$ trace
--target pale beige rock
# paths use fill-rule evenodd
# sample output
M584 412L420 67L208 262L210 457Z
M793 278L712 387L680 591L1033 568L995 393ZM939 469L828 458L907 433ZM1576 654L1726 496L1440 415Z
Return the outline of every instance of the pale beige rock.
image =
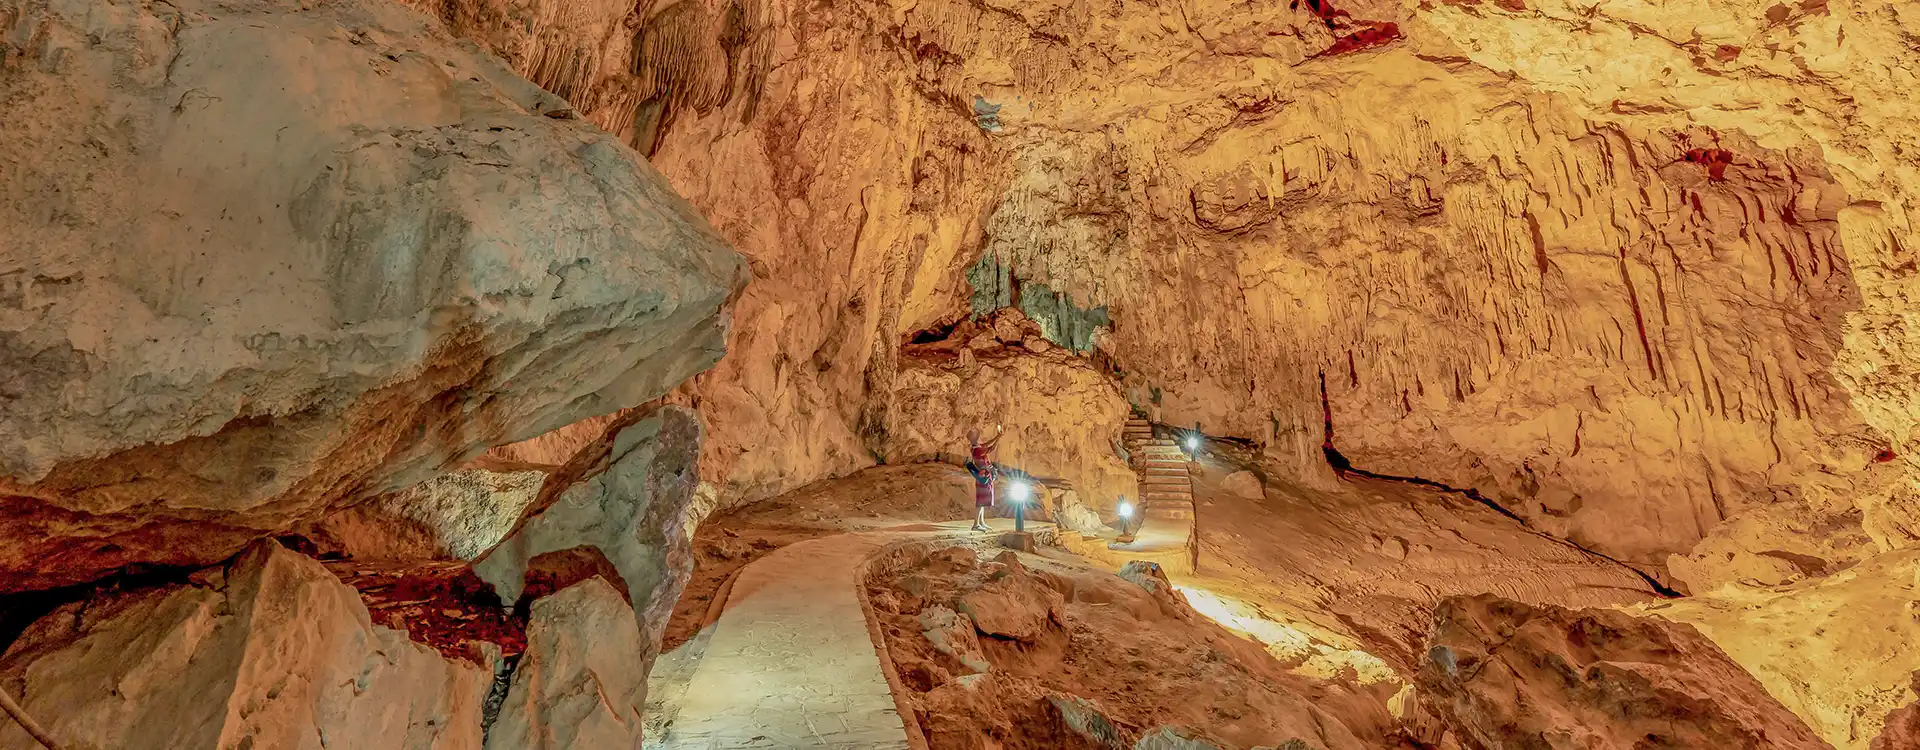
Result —
M977 673L991 672L991 665L981 652L973 621L967 616L942 605L932 605L916 616L925 636L937 652L953 657L963 666Z
M1143 734L1132 750L1220 750L1220 746L1206 740L1194 737L1191 730L1173 727L1162 727Z
M311 537L358 560L474 559L500 543L520 519L527 507L536 501L548 473L539 470L496 472L483 469L465 469L451 472L393 494L340 511L302 530Z
M1906 551L1878 556L1827 577L1778 588L1729 585L1687 600L1637 607L1639 612L1693 625L1757 678L1774 697L1802 718L1833 746L1847 750L1865 750L1881 731L1888 714L1920 697L1912 689L1912 675L1920 671L1920 603L1920 552Z
M598 549L624 581L643 646L629 656L643 677L657 655L669 615L692 572L691 534L707 510L695 506L695 492L701 428L693 413L676 405L636 410L606 426L601 439L582 448L566 468L557 471L511 536L473 563L475 575L492 585L506 604L515 604L522 597L530 564L541 555L581 547Z
M1247 499L1257 500L1264 499L1265 491L1262 483L1258 476L1250 471L1239 471L1226 475L1221 481L1221 488Z
M236 3L8 0L0 9L10 42L1 94L14 110L0 143L11 177L0 181L0 366L8 375L0 421L0 538L0 590L84 581L125 563L208 564L253 539L360 499L408 487L485 450L655 397L712 363L723 351L724 303L743 281L743 262L635 153L569 113L568 105L397 5L356 1L300 6L250 0Z
M541 748L545 750L580 750L638 747L641 736L640 710L644 707L648 666L641 628L621 595L603 579L592 578L540 599L532 604L527 650L517 666L499 715L488 731L485 747L494 750Z
M33 624L0 660L0 677L57 739L93 747L126 750L253 747L310 750L331 747L403 750L478 750L481 742L481 705L492 685L492 668L447 658L393 630L373 625L360 596L315 561L267 542L250 547L224 570L196 577L197 583L117 595L65 606ZM0 748L27 750L38 746L10 722L0 727Z
M1063 528L1086 533L1096 533L1105 527L1102 516L1082 502L1077 490L1065 489L1050 492L1050 496L1053 504L1055 523Z

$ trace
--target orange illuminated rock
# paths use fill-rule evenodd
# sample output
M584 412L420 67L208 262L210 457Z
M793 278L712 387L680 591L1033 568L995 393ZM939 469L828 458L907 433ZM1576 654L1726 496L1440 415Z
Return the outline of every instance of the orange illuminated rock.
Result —
M1489 595L1451 598L1441 605L1417 681L1423 706L1439 715L1462 744L1471 747L1567 746L1604 750L1630 750L1649 746L1770 750L1830 748L1709 640L1687 626L1608 611L1528 606Z

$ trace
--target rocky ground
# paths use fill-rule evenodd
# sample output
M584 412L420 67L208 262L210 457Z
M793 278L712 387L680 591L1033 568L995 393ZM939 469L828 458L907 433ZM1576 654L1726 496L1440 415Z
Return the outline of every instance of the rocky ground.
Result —
M1126 748L1166 727L1229 747L1282 747L1305 738L1327 748L1404 748L1386 704L1397 685L1360 686L1355 678L1314 679L1292 673L1256 642L1231 632L1194 611L1157 569L1136 566L1119 575L1072 562L1002 552L990 558L967 546L939 550L881 580L869 581L867 591L886 634L888 650L932 748Z
M1029 562L935 560L875 593L902 639L972 633L979 653L908 652L931 737L959 745L1042 741L1154 747L1412 742L1509 747L1913 745L1920 668L1920 383L1912 301L1918 296L1920 5L1884 0L1374 0L1277 2L630 0L0 0L0 687L72 742L118 748L632 746L656 655L713 609L733 572L819 532L919 528L972 513L966 477L946 464L970 428L1005 424L1000 457L1043 483L1035 514L1095 530L1144 485L1130 472L1129 419L1207 433L1212 457L1197 468L1190 576L1163 585ZM1139 672L1138 700L1110 675ZM0 722L0 748L30 742Z

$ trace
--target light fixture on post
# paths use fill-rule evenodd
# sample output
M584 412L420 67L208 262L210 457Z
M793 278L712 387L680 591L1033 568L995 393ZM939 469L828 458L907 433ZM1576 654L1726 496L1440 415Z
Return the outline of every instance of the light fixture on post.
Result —
M1015 533L1024 532L1024 510L1027 502L1031 496L1031 487L1024 479L1014 479L1009 486L1009 498L1013 505L1015 514Z
M1121 498L1116 507L1116 513L1120 522L1120 531L1123 536L1129 531L1130 525L1130 520L1133 514L1133 506L1126 499Z
M1183 442L1187 452L1191 460L1197 460L1203 439L1203 434L1196 431L1187 434L1184 438Z

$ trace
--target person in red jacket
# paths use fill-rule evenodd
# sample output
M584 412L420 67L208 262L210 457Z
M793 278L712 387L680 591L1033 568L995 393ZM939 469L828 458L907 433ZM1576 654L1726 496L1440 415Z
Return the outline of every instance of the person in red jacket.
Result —
M994 436L983 442L978 427L969 431L970 453L968 468L975 480L975 494L976 518L971 531L990 531L986 523L986 510L995 504L994 481L996 472L992 460L992 453L1003 432L1001 425L996 425Z

